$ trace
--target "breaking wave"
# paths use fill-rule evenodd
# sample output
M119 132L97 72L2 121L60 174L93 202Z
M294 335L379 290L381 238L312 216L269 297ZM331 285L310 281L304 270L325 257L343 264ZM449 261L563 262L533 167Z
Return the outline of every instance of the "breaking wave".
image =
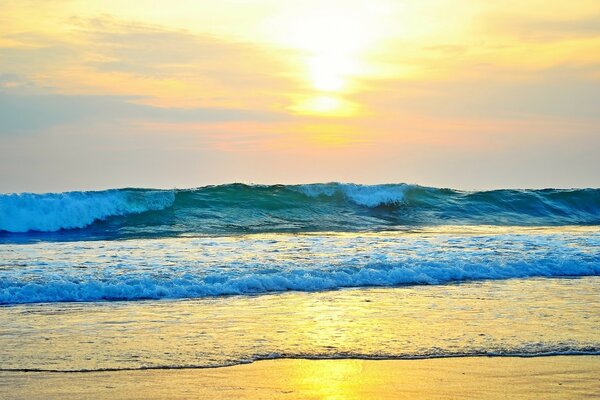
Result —
M461 191L404 184L369 185L329 183L301 185L255 185L233 184L180 190L120 189L101 191L36 194L29 193L0 195L0 238L16 233L60 232L62 236L114 238L136 236L166 236L186 234L233 234L253 232L268 232L351 231L389 229L418 225L514 225L525 226L600 225L600 189L573 189Z
M97 221L103 220L109 217L124 216L132 214L138 214L153 210L162 210L172 205L175 199L175 193L171 191L122 190L109 190L94 192L76 192L41 194L32 193L0 195L0 230L11 232L24 232L33 231L50 232L65 229L83 228Z
M59 274L45 274L41 280L23 279L23 277L0 279L0 304L13 304L47 302L125 301L130 300L200 298L227 295L247 295L289 291L302 291L306 292L338 289L350 287L388 287L402 285L432 285L452 282L533 277L600 276L600 263L597 257L580 258L569 261L543 258L532 262L514 260L507 261L466 262L460 259L455 262L418 261L414 263L374 264L358 267L339 266L326 269L279 269L269 266L257 269L251 267L201 274L183 270L178 274L164 275L164 271L158 269L157 273L124 273L117 268L115 272L96 272L92 275L66 276Z

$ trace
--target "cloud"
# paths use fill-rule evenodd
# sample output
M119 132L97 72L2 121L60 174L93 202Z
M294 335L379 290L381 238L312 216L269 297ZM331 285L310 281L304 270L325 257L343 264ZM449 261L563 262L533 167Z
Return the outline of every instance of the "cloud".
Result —
M0 73L0 88L13 88L26 86L24 87L30 86L30 82L26 81L20 76L16 74L6 73Z
M76 27L76 31L89 42L88 52L94 53L97 60L89 62L93 67L101 71L122 72L158 78L179 78L193 80L197 78L209 78L229 86L254 86L258 88L262 86L282 86L286 81L282 72L286 67L280 62L282 49L278 49L277 57L273 56L272 49L250 43L217 37L209 34L198 34L183 30L175 30L153 25L119 20L108 15L97 18L89 19L73 18L69 21Z
M76 51L63 44L55 44L57 45L41 46L9 47L0 48L0 68L4 71L13 73L18 72L21 74L29 74L33 75L42 71L53 70L60 66L64 67L77 59L77 55Z
M517 36L523 40L545 42L577 38L596 38L600 37L600 13L596 13L591 15L575 18L563 17L557 16L553 18L528 15L527 16L516 14L496 14L488 15L483 18L485 30L500 33Z
M512 68L490 65L478 65L466 62L462 66L464 73L459 76L435 80L408 81L392 80L366 83L365 87L370 87L369 91L356 95L355 101L367 104L381 112L400 111L404 113L415 112L421 115L439 116L455 118L507 118L505 119L547 117L569 119L599 119L598 108L600 101L600 78L593 74L600 70L600 64L581 66L565 64L551 68L535 71L522 71Z
M140 99L133 97L111 96L72 95L32 93L24 94L0 89L0 135L7 135L30 131L42 130L59 125L65 125L85 121L89 123L99 122L104 123L132 121L136 120L170 122L198 122L202 123L232 121L274 121L286 118L283 114L265 111L258 111L228 108L164 108L134 103Z
M91 94L144 96L146 103L177 107L207 104L217 107L248 108L270 108L274 104L283 109L288 100L284 94L294 83L289 72L290 65L284 65L283 49L275 51L264 46L211 35L124 20L107 15L92 18L70 18L66 20L67 32L60 35L48 35L26 31L0 36L12 44L0 46L0 71L21 74L41 85L50 85L62 92Z

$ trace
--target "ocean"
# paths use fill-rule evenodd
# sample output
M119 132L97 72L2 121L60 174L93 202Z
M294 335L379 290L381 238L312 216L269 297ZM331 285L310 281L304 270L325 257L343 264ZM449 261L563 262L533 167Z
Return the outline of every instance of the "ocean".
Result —
M471 356L538 356L562 354L600 354L600 189L573 189L462 191L403 184L368 185L329 183L301 185L253 185L235 184L171 190L133 188L45 194L2 194L0 203L0 370L79 371L227 366L269 358L358 358L391 359Z

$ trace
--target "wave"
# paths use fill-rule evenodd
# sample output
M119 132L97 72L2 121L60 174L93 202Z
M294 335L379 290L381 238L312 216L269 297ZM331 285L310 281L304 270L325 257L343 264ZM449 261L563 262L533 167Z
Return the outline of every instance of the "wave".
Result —
M0 231L15 232L26 232L31 231L50 232L65 229L83 228L97 221L103 220L109 217L124 216L132 214L138 214L153 210L162 210L172 205L175 199L175 193L171 191L120 190L109 190L94 192L76 192L41 194L28 193L0 195Z
M43 275L41 279L9 277L0 280L0 304L12 304L56 302L128 301L133 300L198 298L231 295L249 295L288 291L299 291L310 292L355 287L385 287L407 285L432 285L468 281L536 277L568 277L600 275L600 263L596 257L583 258L571 260L543 258L532 261L503 261L467 262L460 260L453 264L446 262L424 261L409 263L379 263L358 267L337 266L326 269L301 269L279 270L273 267L267 267L260 269L242 268L220 273L214 272L203 275L188 271L177 274L172 273L166 274L160 270L156 274L146 273L129 274L118 270L112 273L98 271L91 275L73 276L64 276L58 273Z
M406 184L386 185L369 185L347 184L310 184L292 187L293 190L297 190L311 197L331 197L342 196L349 201L357 205L372 208L382 206L401 205L406 203L406 195L412 190L416 190L420 188L419 186Z
M368 185L330 183L301 185L255 185L233 184L181 190L119 189L91 192L72 192L48 194L0 194L0 239L11 233L42 232L61 232L62 238L98 237L107 238L135 236L165 236L187 234L233 234L250 232L343 231L394 229L405 226L450 224L455 225L519 225L523 226L560 225L600 225L600 189L570 189L472 191L468 192L403 184Z

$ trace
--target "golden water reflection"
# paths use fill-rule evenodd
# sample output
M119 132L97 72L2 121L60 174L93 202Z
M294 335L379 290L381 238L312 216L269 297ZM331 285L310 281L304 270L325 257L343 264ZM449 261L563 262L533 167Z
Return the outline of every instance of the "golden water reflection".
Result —
M40 304L0 307L0 356L4 368L33 368L65 370L173 366L215 366L249 361L258 358L289 357L411 357L459 354L566 351L594 348L600 341L600 302L597 295L600 290L600 277L588 277L576 279L537 279L492 281L447 285L388 288L354 289L312 293L293 292L269 295L208 298L195 300ZM356 365L350 363L335 369L328 368L305 377L302 371L289 379L310 380L322 374L324 381L355 372ZM338 388L322 388L328 393L347 393L349 382Z

